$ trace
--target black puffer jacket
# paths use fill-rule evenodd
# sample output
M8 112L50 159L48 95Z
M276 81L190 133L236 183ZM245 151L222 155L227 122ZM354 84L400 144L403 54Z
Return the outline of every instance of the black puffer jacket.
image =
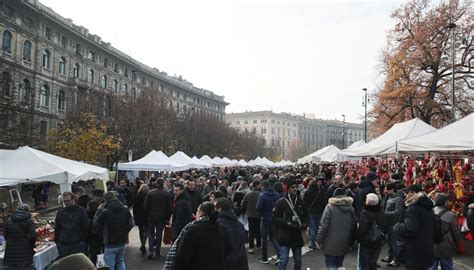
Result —
M186 189L186 192L188 195L191 206L192 212L194 214L196 214L198 208L202 201L201 191L200 193L200 191L196 189L192 191L188 189Z
M366 200L366 198L367 194L371 193L375 193L376 195L376 190L374 185L373 185L371 181L365 180L361 182L360 182L356 191L355 198L355 212L357 217L359 218Z
M139 192L135 197L133 203L133 215L135 223L135 225L139 226L143 226L147 224L147 214L144 208L144 204L145 198L147 194L143 192Z
M321 189L315 189L309 188L304 194L303 198L308 208L308 212L311 214L321 214L324 210L326 204L325 197L325 192L321 185Z
M405 217L403 221L394 225L394 231L401 236L402 240L405 244L405 249L402 253L402 258L404 255L404 261L403 265L408 268L427 268L432 265L434 258L433 231L433 220L434 216L432 212L433 205L432 201L428 198L424 192L420 192L405 201L407 208L405 212Z
M231 249L229 255L225 257L225 270L247 270L249 269L247 256L245 246L246 235L244 227L237 219L237 217L233 213L223 212L219 214L218 222L227 229L230 240Z
M144 208L147 213L149 223L150 222L155 222L166 223L169 219L171 214L172 206L172 199L170 193L161 188L162 189L154 189L149 192L145 199L144 204Z
M384 211L389 225L392 226L395 224L400 222L403 217L405 209L404 200L404 193L400 191L398 191L398 192L389 197L385 206L385 207Z
M32 221L30 213L21 211L17 211L8 219L5 225L4 236L7 242L4 259L4 265L15 268L15 267L28 266L33 263L33 257L35 253L34 248L36 240L35 226L33 221Z
M128 240L128 235L129 231L133 228L134 222L131 214L127 207L124 206L118 199L114 199L107 203L103 209L99 209L97 212L93 222L93 232L97 232L102 231L104 239L104 246L111 246L125 244Z
M90 223L86 209L78 205L74 205L70 207L61 208L58 212L56 216L55 223L55 241L65 245L69 245L76 244L82 241L86 241L89 235Z
M383 245L383 239L379 239L379 240L375 242L371 242L369 238L368 240L369 231L371 228L374 221L378 226L382 232L386 234L388 230L388 225L386 217L382 210L380 205L371 206L365 205L363 210L362 210L359 222L359 226L356 232L356 238L363 246L370 247L379 247Z
M286 195L279 199L275 205L273 213L272 218L274 222L277 226L277 240L279 244L283 246L298 247L303 247L303 241L301 233L301 228L298 222L293 220L293 212L288 204L286 200L291 200L294 206L294 209L298 216L303 227L307 227L308 211L305 203L300 197L296 196L291 199Z
M179 235L181 231L188 223L192 221L192 212L190 203L186 192L182 192L179 196L176 197L175 206L173 210L172 223L172 239L175 240Z

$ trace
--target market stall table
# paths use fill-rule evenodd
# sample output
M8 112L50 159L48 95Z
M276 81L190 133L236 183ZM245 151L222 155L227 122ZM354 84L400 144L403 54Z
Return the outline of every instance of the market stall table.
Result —
M46 243L39 246L40 250L37 251L34 256L33 260L33 264L36 270L43 270L49 265L59 256L57 248L55 243L53 242L49 242L51 243ZM0 267L3 267L4 252L0 252Z

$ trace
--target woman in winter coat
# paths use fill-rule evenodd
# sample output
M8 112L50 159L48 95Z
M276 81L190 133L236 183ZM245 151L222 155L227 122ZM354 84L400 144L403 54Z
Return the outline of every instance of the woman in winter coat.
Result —
M471 232L474 232L474 203L473 203L468 206L469 208L467 214L467 221L468 227Z
M12 269L32 269L33 257L35 253L34 249L36 240L36 229L30 213L30 208L28 204L23 204L17 207L17 211L13 213L6 223L3 236L7 242L3 264Z
M356 233L356 238L359 242L358 260L358 264L361 270L376 270L378 258L382 247L386 232L388 231L388 225L384 214L379 203L379 197L373 193L369 193L366 197L366 201L360 217L359 226ZM380 234L376 239L373 231L377 229Z
M325 206L325 191L322 185L322 180L324 179L319 178L319 179L310 181L308 186L308 190L304 194L303 199L305 203L308 208L309 216L310 240L310 248L315 249L315 247L317 232L322 214Z
M147 214L144 208L144 204L145 198L149 192L149 188L147 184L142 184L139 189L137 194L133 202L133 216L135 224L139 229L139 235L141 243L140 251L144 254L146 253L146 248L145 246L147 238Z

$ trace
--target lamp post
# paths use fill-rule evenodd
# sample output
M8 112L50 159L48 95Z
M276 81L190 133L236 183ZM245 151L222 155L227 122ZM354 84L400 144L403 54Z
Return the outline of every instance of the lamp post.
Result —
M452 119L453 123L456 119L455 104L455 30L456 24L452 22L446 27L452 30L452 56L451 54L452 62L452 107L451 109Z
M367 142L367 105L368 101L367 88L364 88L361 90L365 92L363 106L365 107L364 122L364 141Z
M344 114L342 115L343 119L342 134L342 149L346 148L345 147L345 116Z

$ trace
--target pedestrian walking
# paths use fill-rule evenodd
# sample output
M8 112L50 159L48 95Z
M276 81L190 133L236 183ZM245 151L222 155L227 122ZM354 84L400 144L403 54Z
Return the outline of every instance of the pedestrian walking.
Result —
M405 193L400 190L396 191L396 183L390 183L385 186L384 193L388 198L385 204L384 212L389 226L388 231L388 256L381 260L387 263L387 266L393 266L395 267L401 264L401 261L399 247L399 239L398 234L395 233L394 229L394 225L402 221L405 209L404 201Z
M193 216L195 216L197 209L201 203L202 201L202 197L201 193L196 187L196 182L194 179L190 179L187 181L186 192L187 193L191 206L191 208Z
M249 238L248 236L249 247L248 252L252 254L255 252L255 247L259 249L261 246L261 234L260 229L261 217L260 213L257 209L257 203L260 193L260 181L252 181L252 191L246 194L243 199L241 205L242 210L246 215L248 220L249 228Z
M135 224L139 230L139 237L141 245L140 248L142 255L146 254L146 250L147 232L147 213L144 207L145 198L148 194L149 190L149 186L146 184L142 184L138 190L133 202L133 216Z
M188 196L183 185L178 183L174 187L175 200L175 204L173 209L172 222L172 240L175 241L179 235L181 231L188 223L192 221L192 211Z
M308 207L309 219L310 243L310 248L315 250L316 246L316 241L317 231L319 227L320 221L325 205L325 191L323 187L323 178L318 178L315 180L311 180L308 185L308 190L304 194L303 198L305 203Z

